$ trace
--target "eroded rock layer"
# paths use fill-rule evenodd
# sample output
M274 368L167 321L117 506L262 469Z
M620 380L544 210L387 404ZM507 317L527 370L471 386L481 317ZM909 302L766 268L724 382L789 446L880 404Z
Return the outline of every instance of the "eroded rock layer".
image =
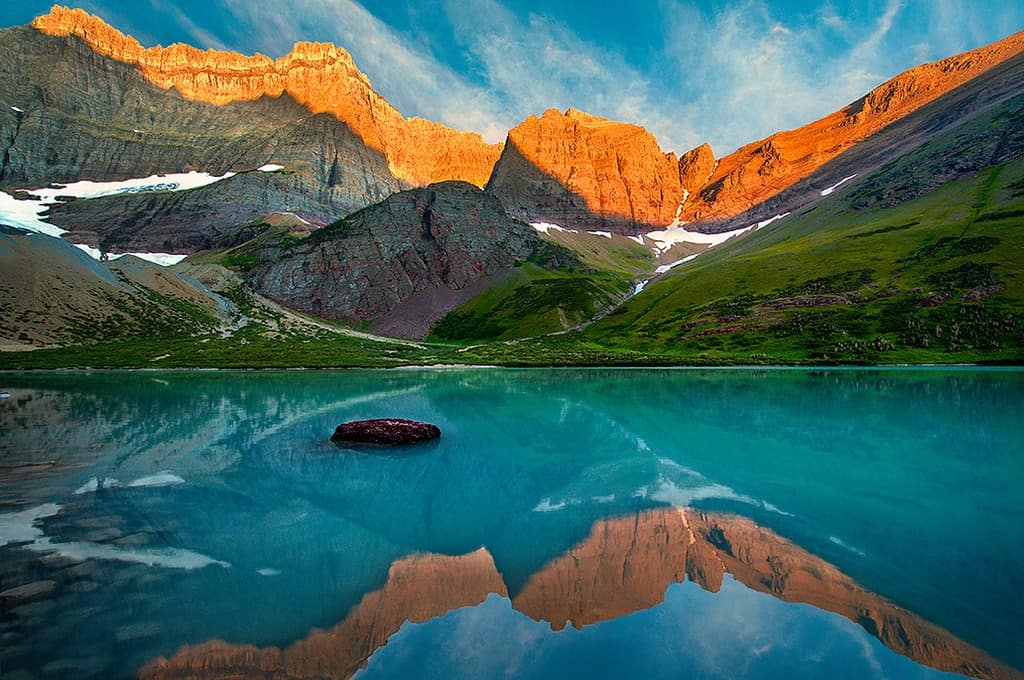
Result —
M608 229L630 233L651 227L663 226L673 220L682 195L678 161L674 154L662 152L653 136L642 127L608 120L570 108L564 114L552 108L539 117L532 116L509 132L505 148L488 184L488 190L496 195L511 214L530 222L548 222L567 227L591 229Z
M250 56L178 44L148 48L83 10L55 6L49 14L36 18L31 26L50 36L74 36L84 41L96 53L137 67L147 80L164 89L174 88L185 97L217 105L256 100L264 96L278 97L286 93L314 113L328 113L345 122L370 148L384 154L394 175L417 186L455 178L483 186L501 150L501 145L486 144L477 133L456 131L434 122L405 118L376 92L345 49L326 43L298 42L290 53L276 60L260 54Z

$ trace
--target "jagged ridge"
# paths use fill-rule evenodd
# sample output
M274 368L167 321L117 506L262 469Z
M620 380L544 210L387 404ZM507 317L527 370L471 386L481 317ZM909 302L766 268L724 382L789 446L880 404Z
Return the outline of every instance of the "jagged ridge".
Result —
M218 105L288 94L314 113L329 113L344 121L371 148L384 154L394 175L417 186L454 178L483 186L501 150L501 144L486 144L478 134L453 130L441 124L414 118L406 119L374 89L346 50L328 43L298 42L290 53L276 60L261 54L247 56L231 52L199 49L185 44L145 48L137 41L83 10L54 6L50 13L36 18L30 25L49 36L77 36L99 54L136 66L149 81L164 89L174 88L185 97Z

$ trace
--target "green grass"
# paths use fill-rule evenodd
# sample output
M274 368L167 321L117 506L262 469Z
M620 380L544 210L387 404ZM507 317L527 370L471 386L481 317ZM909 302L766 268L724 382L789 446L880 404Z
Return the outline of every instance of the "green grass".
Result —
M742 240L716 249L677 269L586 330L586 338L603 346L684 357L751 358L769 357L781 363L823 362L862 363L1024 361L1024 237L1020 215L1024 199L1024 159L989 169L891 209L853 210L839 197Z

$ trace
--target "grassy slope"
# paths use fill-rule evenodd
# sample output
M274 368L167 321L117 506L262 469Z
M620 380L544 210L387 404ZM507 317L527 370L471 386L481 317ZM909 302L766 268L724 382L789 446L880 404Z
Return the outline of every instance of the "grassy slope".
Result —
M560 332L581 324L613 306L626 296L636 277L650 275L655 264L649 250L622 236L611 239L599 235L553 232L548 239L557 245L571 249L585 266L580 270L550 270L528 262L519 268L515 275L497 284L450 312L433 327L431 339L460 341L507 340Z
M585 332L588 339L613 348L627 348L706 361L851 362L927 362L1022 361L1024 354L1021 320L1024 316L1024 159L988 169L894 208L857 211L848 209L849 193L840 193L811 209L678 268Z

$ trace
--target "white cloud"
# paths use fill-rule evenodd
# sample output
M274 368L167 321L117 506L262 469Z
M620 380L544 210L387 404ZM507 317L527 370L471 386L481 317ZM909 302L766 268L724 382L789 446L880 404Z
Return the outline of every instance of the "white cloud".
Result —
M686 36L666 48L678 76L694 94L691 104L681 109L695 121L715 121L704 128L718 155L779 130L794 128L843 107L900 70L894 67L883 46L903 6L892 0L869 27L854 29L826 5L808 23L782 26L767 4L758 0L748 0L709 17L689 3L666 2L664 6L671 35ZM832 40L829 33L840 33L844 40Z
M489 142L503 141L510 122L496 98L484 89L474 86L438 60L412 38L393 29L353 0L295 0L277 5L269 13L263 0L222 0L236 21L235 32L267 54L279 56L283 47L301 40L329 40L349 49L361 70L368 74L375 89L406 115L419 115L443 122L453 127L480 132Z
M585 40L569 27L542 14L543 8L524 16L511 11L499 0L439 0L428 9L435 13L427 27L446 18L463 63L453 68L433 48L448 35L402 33L378 18L356 0L293 0L268 9L265 0L211 0L228 15L219 36L192 20L170 0L148 0L201 46L229 45L278 57L298 40L329 40L348 49L377 90L405 115L416 115L481 133L488 142L502 141L507 131L531 114L572 107L605 117L643 125L657 137L663 149L680 153L709 140L718 156L777 131L797 127L845 106L888 78L913 65L982 45L1024 20L1024 10L1011 3L995 4L980 13L972 0L885 0L859 4L828 0L800 15L765 0L739 0L708 14L697 0L657 0L664 21L652 27L642 67L612 45Z

